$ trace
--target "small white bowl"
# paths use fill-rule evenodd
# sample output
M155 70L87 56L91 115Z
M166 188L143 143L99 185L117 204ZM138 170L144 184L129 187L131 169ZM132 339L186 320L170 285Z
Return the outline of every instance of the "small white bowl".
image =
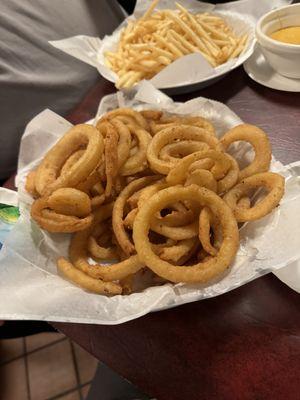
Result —
M258 22L256 26L256 38L266 59L274 70L285 77L300 79L300 45L290 44L285 43L272 39L269 35L278 30L292 26L300 26L300 4L294 4L274 10L264 15Z

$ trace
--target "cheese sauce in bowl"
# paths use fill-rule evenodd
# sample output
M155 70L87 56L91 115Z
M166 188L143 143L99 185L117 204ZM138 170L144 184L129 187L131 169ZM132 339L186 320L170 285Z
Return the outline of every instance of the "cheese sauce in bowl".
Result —
M294 79L300 79L300 3L295 4L275 9L261 17L256 26L256 37L261 50L268 64L278 73L286 77Z
M271 36L270 37L275 40L285 43L293 44L296 45L300 45L300 26L291 26L293 27L289 27L282 29L278 30L269 35Z

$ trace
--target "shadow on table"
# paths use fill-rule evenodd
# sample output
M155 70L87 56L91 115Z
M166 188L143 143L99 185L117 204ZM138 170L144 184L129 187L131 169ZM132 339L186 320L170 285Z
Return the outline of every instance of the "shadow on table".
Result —
M99 362L96 373L92 382L91 387L86 400L150 400L151 398L142 392L128 381L120 376L104 364Z
M194 98L199 96L204 97L215 100L220 102L225 103L231 98L241 91L245 85L245 79L248 78L240 66L238 69L231 72L215 83L203 89L189 93L181 95L171 96L176 101L183 102Z

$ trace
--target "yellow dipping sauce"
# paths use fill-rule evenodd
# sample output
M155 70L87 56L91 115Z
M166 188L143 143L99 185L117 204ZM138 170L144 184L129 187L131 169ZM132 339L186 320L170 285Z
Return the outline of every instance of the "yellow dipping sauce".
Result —
M300 26L294 26L292 27L285 28L274 32L270 35L271 38L278 41L290 44L300 45Z

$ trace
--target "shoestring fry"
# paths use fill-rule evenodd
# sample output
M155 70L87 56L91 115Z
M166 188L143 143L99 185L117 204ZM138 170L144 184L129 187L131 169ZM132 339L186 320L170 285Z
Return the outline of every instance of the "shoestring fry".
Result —
M175 10L164 10L154 11L159 1L154 0L143 16L136 20L129 20L127 26L122 30L116 51L106 51L104 55L106 65L117 74L118 78L116 84L116 88L130 88L142 79L150 79L168 65L182 56L193 53L200 53L209 63L213 68L241 55L247 43L248 34L239 35L235 34L233 28L221 17L215 14L203 13L193 14L177 2Z

